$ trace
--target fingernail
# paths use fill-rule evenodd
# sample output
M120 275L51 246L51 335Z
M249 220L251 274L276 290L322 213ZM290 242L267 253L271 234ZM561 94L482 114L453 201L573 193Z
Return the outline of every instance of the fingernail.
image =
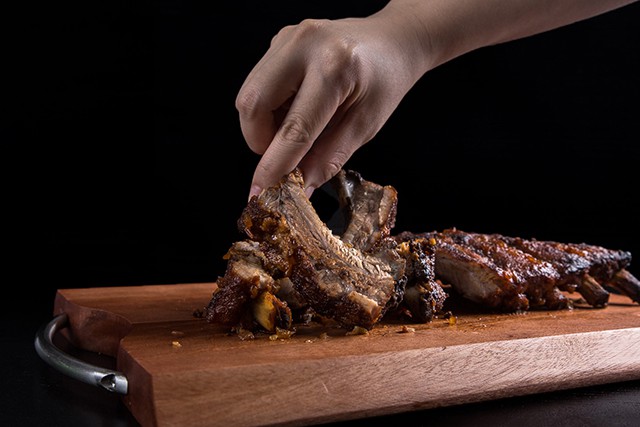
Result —
M315 187L311 186L309 186L304 189L306 190L304 190L307 197L308 198L310 199L315 189Z
M256 185L252 185L254 186L251 186L248 199L249 201L255 194L255 196L259 195L262 191L262 188Z

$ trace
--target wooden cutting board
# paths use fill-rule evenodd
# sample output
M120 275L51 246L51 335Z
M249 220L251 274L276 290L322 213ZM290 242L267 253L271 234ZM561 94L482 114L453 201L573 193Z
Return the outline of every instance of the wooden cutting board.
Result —
M487 314L462 306L451 306L453 319L438 318L427 324L405 324L416 331L403 332L403 323L391 321L382 322L366 335L346 335L347 330L318 325L298 328L292 338L271 340L268 335L259 335L253 340L242 340L225 329L193 315L206 306L216 285L212 283L185 284L57 290L53 314L67 313L70 325L64 331L73 344L83 349L115 356L118 370L126 375L130 390L123 399L142 426L215 426L310 425L571 388L640 378L640 306L621 296L612 294L608 307L599 309L578 305L574 310L532 311L522 314Z

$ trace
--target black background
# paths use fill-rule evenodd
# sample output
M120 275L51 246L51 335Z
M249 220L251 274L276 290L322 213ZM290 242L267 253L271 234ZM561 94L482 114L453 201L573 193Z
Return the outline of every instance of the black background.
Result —
M28 301L40 300L44 310L56 288L212 281L224 272L223 254L239 236L234 225L246 202L251 176L258 159L243 142L233 101L244 78L268 47L271 37L283 26L308 18L334 18L366 15L380 9L385 1L313 2L235 2L222 8L212 2L76 2L23 11L23 19L9 35L9 70L8 125L1 130L5 244L15 258L8 266L17 273L15 286L28 289ZM392 185L400 192L396 230L422 231L454 227L465 230L595 244L640 253L638 234L637 171L639 156L640 5L634 4L604 15L525 39L472 52L427 73L409 93L378 135L346 164L373 182ZM320 213L332 208L320 192L313 197Z
M239 236L235 222L245 205L252 173L258 159L243 142L234 102L239 86L280 28L307 18L334 18L369 15L382 7L386 1L303 2L295 1L229 3L181 1L132 2L94 1L30 5L27 1L2 15L4 88L0 152L4 253L3 290L14 293L4 298L4 334L19 340L11 325L26 323L28 329L50 318L56 289L63 288L214 281L224 270L223 254ZM583 242L627 250L640 257L638 191L640 68L640 3L530 38L474 51L443 65L422 77L376 137L352 157L346 167L359 171L365 179L394 186L400 193L395 231L423 231L455 227L464 230L570 242ZM333 203L320 191L312 199L321 214L333 210ZM631 263L630 272L639 275L638 263Z

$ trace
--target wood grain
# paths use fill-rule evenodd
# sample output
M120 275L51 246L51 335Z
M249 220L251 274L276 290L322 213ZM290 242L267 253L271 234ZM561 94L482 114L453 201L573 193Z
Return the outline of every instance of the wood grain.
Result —
M523 314L484 313L468 309L452 310L456 322L438 318L427 324L408 324L416 332L402 333L402 322L382 322L366 335L348 336L343 329L318 326L298 326L294 336L286 340L272 340L266 335L243 341L223 328L193 315L207 304L215 287L213 283L58 290L53 313L67 312L71 321L66 334L77 347L116 356L118 369L127 375L130 390L124 401L142 426L216 426L309 425L515 396L640 378L640 307L624 297L612 294L609 306L599 309L578 306L573 310L527 312Z

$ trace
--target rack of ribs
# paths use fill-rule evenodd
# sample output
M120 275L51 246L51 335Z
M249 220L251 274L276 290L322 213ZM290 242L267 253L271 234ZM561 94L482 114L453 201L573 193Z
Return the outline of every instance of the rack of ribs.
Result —
M424 239L432 246L435 253L435 276L449 284L464 297L489 308L507 311L521 311L531 309L558 309L571 308L573 302L565 295L577 292L592 307L606 307L611 289L629 297L633 301L640 303L640 282L626 269L631 261L631 253L583 243L573 244L505 236L498 234L484 234L460 231L455 229L419 233L403 232L394 237L400 242L411 241L417 238Z
M238 229L247 238L233 243L225 256L227 267L204 312L209 322L227 325L238 331L278 333L295 331L295 322L312 317L334 321L341 327L370 329L389 313L408 314L415 323L427 323L441 312L449 292L453 292L488 309L513 312L534 309L570 309L574 303L567 295L577 292L592 307L606 307L611 291L619 292L640 304L640 282L627 269L631 261L631 253L583 243L576 244L467 232L453 228L442 231L392 233L397 213L397 192L392 186L384 186L365 180L356 171L342 170L330 181L337 196L345 226L335 232L321 220L304 191L304 180L300 171L296 168L276 185L251 198L237 222Z
M370 329L390 310L406 309L425 322L442 308L446 293L434 279L433 254L428 246L418 244L419 240L399 243L389 235L395 222L397 193L394 188L365 181L358 173L341 171L333 180L347 224L341 236L335 235L320 218L305 194L302 173L296 169L286 176L276 185L251 198L238 221L238 228L248 238L233 244L226 255L227 267L224 276L218 278L217 287L204 313L209 322L229 325L239 330L276 332L280 330L292 330L298 313L310 313L336 321L341 327Z

